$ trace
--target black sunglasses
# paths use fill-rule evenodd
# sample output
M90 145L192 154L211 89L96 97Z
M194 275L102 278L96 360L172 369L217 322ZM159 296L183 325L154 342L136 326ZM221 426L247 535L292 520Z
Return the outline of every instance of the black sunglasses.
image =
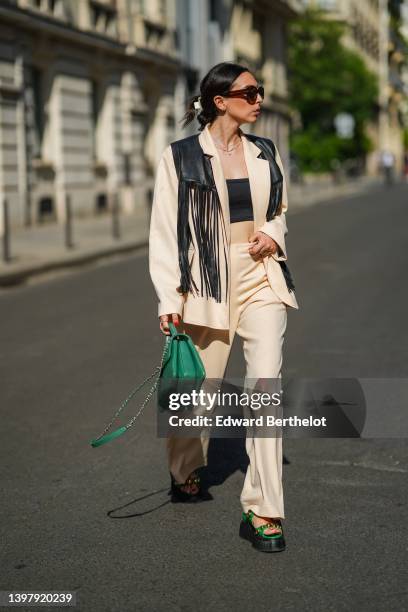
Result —
M223 97L229 97L244 98L250 104L256 104L258 93L261 97L263 101L264 98L264 86L255 87L257 86L249 86L243 89L229 91L223 95L222 93Z

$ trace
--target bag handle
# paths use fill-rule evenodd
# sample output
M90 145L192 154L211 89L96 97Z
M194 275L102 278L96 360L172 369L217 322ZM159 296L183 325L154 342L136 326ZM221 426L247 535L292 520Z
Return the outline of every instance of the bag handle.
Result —
M176 336L179 333L173 322L168 322L168 326L172 337Z
M164 345L160 365L156 367L153 373L149 376L128 395L114 415L110 422L101 434L96 438L91 441L91 446L96 447L100 446L124 434L133 424L151 398L156 389L163 365L165 355L171 341L171 337L167 335ZM109 433L108 432L120 414L122 410L136 393L139 390L153 377L155 377L154 383L147 394L138 411L125 426L123 426ZM175 328L171 330L173 338L177 331L173 324L169 323Z

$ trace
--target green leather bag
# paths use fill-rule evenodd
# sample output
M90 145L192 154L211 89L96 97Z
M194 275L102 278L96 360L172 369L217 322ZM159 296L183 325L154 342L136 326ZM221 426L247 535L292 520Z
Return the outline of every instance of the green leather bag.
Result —
M91 441L91 447L98 447L124 434L134 423L158 386L158 404L160 410L168 410L169 393L176 393L190 392L194 389L199 389L206 375L203 363L190 337L185 333L178 332L173 323L169 323L170 335L166 336L160 365L156 367L154 372L132 391L119 408L101 435ZM123 409L135 394L152 378L155 378L154 382L135 416L125 425L109 433L108 432Z
M188 334L179 332L175 327L173 323L168 323L171 335L166 339L168 340L158 386L158 406L163 411L168 409L169 397L170 393L191 393L192 390L199 390L206 375L205 368L193 342Z

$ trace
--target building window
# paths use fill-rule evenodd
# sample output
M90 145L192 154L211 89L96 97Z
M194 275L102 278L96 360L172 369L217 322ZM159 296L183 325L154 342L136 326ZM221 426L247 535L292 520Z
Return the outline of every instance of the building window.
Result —
M37 218L39 223L43 223L45 221L51 220L55 220L56 216L55 215L54 200L50 197L43 197L38 201Z
M98 158L98 140L97 136L99 121L101 103L101 99L100 86L98 82L92 79L91 84L91 106L92 128L92 146L94 159L97 160Z
M64 4L63 0L31 0L31 6L36 9L52 15L59 18L64 18Z
M106 193L98 193L96 197L95 203L96 207L96 214L101 213L106 211L108 207L108 202Z
M98 32L110 36L116 36L116 10L111 6L103 4L97 0L91 0L90 8L91 10L91 26Z
M218 16L217 5L217 0L210 0L209 5L209 21L217 21Z
M43 72L34 66L31 71L32 92L33 94L32 100L33 106L34 134L35 135L34 142L34 150L33 152L36 157L42 157L42 147L45 125L44 97L43 92Z
M132 183L132 173L131 158L130 154L124 152L123 156L124 168L124 184L127 185L131 185Z

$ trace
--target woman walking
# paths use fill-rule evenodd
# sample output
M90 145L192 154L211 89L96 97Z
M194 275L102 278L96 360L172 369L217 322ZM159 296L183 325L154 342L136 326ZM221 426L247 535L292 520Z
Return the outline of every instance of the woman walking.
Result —
M245 123L255 123L261 111L264 91L247 67L224 61L213 67L200 83L200 95L193 98L185 115L183 127L196 117L200 125L200 133L174 142L165 149L159 162L155 185L149 239L149 270L159 301L158 313L161 332L169 334L168 322L183 326L192 339L205 366L207 378L223 379L235 333L243 339L247 379L281 379L282 351L288 307L298 308L292 280L286 263L287 255L285 243L287 196L283 166L277 149L269 139L244 133L240 126ZM249 463L240 499L243 510L239 535L251 541L255 548L269 552L285 550L282 522L284 515L282 480L282 437L246 437L246 447ZM172 500L189 503L201 500L202 488L196 470L207 464L208 439L170 436L166 441L171 482Z

